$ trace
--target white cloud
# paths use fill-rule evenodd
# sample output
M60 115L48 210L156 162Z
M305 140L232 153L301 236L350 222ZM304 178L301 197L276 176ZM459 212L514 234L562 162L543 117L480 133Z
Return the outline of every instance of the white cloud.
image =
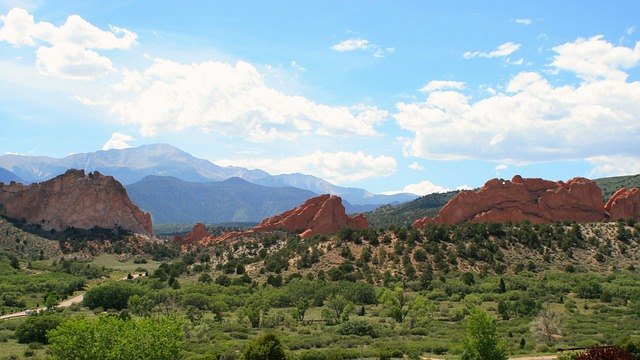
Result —
M425 180L419 183L406 185L402 190L385 192L382 194L391 195L401 193L410 193L422 196L434 193L439 193L446 192L450 191L450 189L437 185Z
M223 166L239 166L249 168L259 168L273 174L300 173L311 174L336 184L348 182L354 182L373 177L387 177L397 170L397 160L387 156L380 156L376 157L359 152L342 152L331 153L319 151L313 153L302 156L277 159L265 158L228 159L215 161L216 164Z
M116 72L110 59L100 55L96 52L79 46L68 43L62 43L49 47L42 46L36 51L37 57L36 65L40 73L65 78L79 80L86 80L111 72Z
M178 131L191 127L199 128L206 132L213 131L231 137L241 137L254 142L266 142L278 139L292 140L305 135L342 136L379 136L373 127L385 120L389 112L368 105L342 106L330 106L316 103L301 96L290 96L269 87L264 83L262 75L251 65L241 61L234 65L211 61L186 65L163 59L153 59L153 63L143 72L130 71L125 73L124 81L113 88L118 91L112 95L110 111L125 123L139 125L143 136L152 136L161 132Z
M514 19L513 21L518 24L529 25L533 23L533 21L532 19L522 18L517 18L519 19Z
M490 58L501 57L509 56L516 51L522 46L516 43L511 42L507 42L499 46L497 49L487 53L479 51L471 52L465 52L463 55L464 58L468 59L476 57Z
M459 91L433 91L422 102L396 103L397 113L392 115L400 127L413 133L413 137L404 140L404 155L431 159L476 159L509 164L523 164L542 161L585 159L603 156L622 156L637 159L640 134L640 82L625 82L626 74L618 68L620 64L629 66L637 64L636 49L615 47L597 37L589 41L579 40L555 48L559 53L551 67L561 66L578 74L604 74L608 76L595 76L594 81L582 83L578 86L555 86L540 73L522 72L513 77L504 87L505 91L474 101ZM572 54L591 54L595 56L581 56L585 60L579 64L565 61ZM554 76L552 71L545 76Z
M592 177L605 177L626 175L633 174L640 174L640 156L635 156L622 155L618 156L598 156L585 159L590 163L594 165L594 168L589 176Z
M568 71L573 72L580 78L586 81L592 82L603 79L622 81L627 80L628 74L621 69L627 69L636 66L640 60L640 43L639 41L633 49L622 46L615 46L603 39L602 34L588 39L581 38L574 42L561 45L553 48L557 53L551 66Z
M626 28L626 31L625 31L627 35L632 35L637 29L637 27L635 26L630 26Z
M114 132L111 136L111 138L106 142L102 148L102 150L117 149L126 149L132 147L127 143L136 139L131 136L117 132Z
M412 162L408 167L413 170L424 170L424 167L417 162Z
M500 164L495 167L495 170L499 171L502 170L506 170L508 167L508 165L506 164Z
M128 49L136 44L137 35L131 31L113 26L107 31L102 30L86 21L77 15L70 15L64 24L58 27L48 22L35 22L33 16L23 9L14 8L0 18L3 24L0 30L0 41L5 41L15 46L35 46L39 43L49 44L39 46L36 52L36 65L41 73L71 79L89 80L115 71L110 59L94 50Z
M370 49L372 45L370 44L368 40L364 39L353 38L352 39L345 40L335 45L331 46L332 49L340 52L345 52L359 50L365 50Z
M367 39L352 38L331 46L331 49L341 52L347 52L361 50L368 51L372 51L374 56L380 58L385 56L385 54L394 52L396 48L390 47L384 48L379 45L370 43Z
M438 80L433 80L423 87L417 90L423 92L429 92L441 90L446 89L454 89L461 90L465 89L465 82L452 81Z
M473 188L465 184L465 185L458 186L456 189L456 190L461 191L473 190Z
M305 72L306 70L303 66L299 65L296 61L292 61L291 63L291 67L300 72Z

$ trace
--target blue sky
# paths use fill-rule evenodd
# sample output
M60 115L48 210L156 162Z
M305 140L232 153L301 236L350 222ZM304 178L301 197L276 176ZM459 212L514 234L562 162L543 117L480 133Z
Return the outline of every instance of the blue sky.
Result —
M363 187L375 193L405 191L421 194L463 187L476 187L493 177L511 178L514 174L556 180L640 173L640 18L638 1L208 1L0 1L0 152L61 157L76 153L165 142L218 164L262 169L273 174L298 172L315 175L340 185Z

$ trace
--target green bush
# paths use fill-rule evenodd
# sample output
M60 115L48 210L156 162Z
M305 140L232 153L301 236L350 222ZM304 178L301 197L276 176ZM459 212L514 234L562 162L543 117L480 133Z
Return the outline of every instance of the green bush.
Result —
M365 320L356 319L354 320L349 320L343 323L339 326L337 330L338 334L345 335L370 336L374 338L378 336L378 331L374 328L372 324Z
M62 322L62 318L57 315L30 315L23 322L18 325L15 331L15 335L19 343L31 343L36 342L44 344L48 344L47 332L58 327Z

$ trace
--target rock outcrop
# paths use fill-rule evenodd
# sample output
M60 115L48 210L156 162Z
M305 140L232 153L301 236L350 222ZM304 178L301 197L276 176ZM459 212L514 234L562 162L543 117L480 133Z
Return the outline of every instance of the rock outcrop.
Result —
M206 227L203 223L198 223L194 225L194 226L191 232L188 233L183 236L179 235L175 235L173 242L175 244L189 244L198 242L203 239L211 236L207 231Z
M82 170L71 170L45 182L32 184L28 186L13 182L9 184L0 183L0 215L34 224L39 225L45 230L53 230L60 231L70 227L85 229L90 229L96 226L109 229L117 227L147 236L152 236L153 232L150 214L143 212L130 200L124 187L111 176L105 176L97 172L87 174Z
M615 220L623 218L631 218L640 219L640 190L637 188L630 189L622 188L615 193L609 200L605 206L605 211L609 213L610 219Z
M363 214L359 214L352 217L347 215L341 197L325 194L307 200L301 205L278 215L263 220L260 224L245 232L230 232L217 237L210 236L202 239L202 243L217 243L233 239L242 236L248 236L261 232L265 232L277 230L286 230L299 233L302 238L308 238L317 234L331 234L336 232L343 227L348 227L356 229L364 229L368 228L368 220Z
M284 229L299 232L302 238L307 238L317 234L329 234L334 233L343 227L348 227L356 229L364 229L368 228L368 220L364 215L360 214L353 217L346 215L345 208L340 197L326 194L309 199L300 206L264 220L257 226L252 229L255 231L267 231L279 229Z
M459 224L465 222L498 222L530 220L534 223L549 223L566 220L580 222L597 222L606 218L601 192L595 182L587 179L578 177L565 182L560 181L556 182L540 179L525 179L516 175L511 181L500 179L492 179L477 191L468 191L462 192L448 202L434 219L418 219L413 226L420 228L430 222L438 224Z

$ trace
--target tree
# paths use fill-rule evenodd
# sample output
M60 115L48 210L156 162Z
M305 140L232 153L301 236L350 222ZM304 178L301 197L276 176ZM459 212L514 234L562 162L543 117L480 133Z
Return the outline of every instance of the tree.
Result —
M50 292L52 293L48 293L45 297L44 306L48 309L53 309L59 304L60 300L60 296L55 292Z
M327 300L325 306L321 312L322 317L326 319L330 323L337 323L348 320L350 314L354 309L353 303L349 301L341 295L334 295Z
M406 317L409 313L409 309L408 304L411 300L409 296L405 293L403 289L397 286L394 291L387 289L381 294L379 301L383 305L384 309L384 313L388 316L394 319L397 323L402 323Z
M178 359L183 340L182 324L173 317L166 317L156 320L145 318L137 321L131 320L123 320L116 317L104 316L94 320L88 320L84 318L74 318L63 323L55 329L50 331L48 335L50 351L54 359L75 359L79 360L100 359Z
M128 302L128 306L132 313L139 316L147 317L151 316L151 312L155 306L155 301L148 296L135 294L130 297Z
M538 316L534 321L531 328L531 332L537 337L541 340L549 342L553 340L553 335L561 335L560 322L560 315L557 313L550 310L541 310Z
M470 314L467 319L467 328L466 335L462 341L464 349L462 359L467 360L507 360L506 346L498 337L495 322L496 321L483 310L478 308L475 308L470 311Z
M262 335L257 339L246 347L242 355L242 360L277 360L286 359L284 348L276 334L270 332Z
M49 331L59 326L63 319L57 315L32 315L27 317L24 321L17 326L15 332L15 336L19 343L32 343L36 342L44 344L48 343L46 334Z
M106 310L109 309L113 309L119 311L128 307L129 297L135 294L141 294L142 290L136 287L132 283L122 281L120 282L113 282L105 285L93 287L85 293L83 301L84 306L93 309L100 307Z

